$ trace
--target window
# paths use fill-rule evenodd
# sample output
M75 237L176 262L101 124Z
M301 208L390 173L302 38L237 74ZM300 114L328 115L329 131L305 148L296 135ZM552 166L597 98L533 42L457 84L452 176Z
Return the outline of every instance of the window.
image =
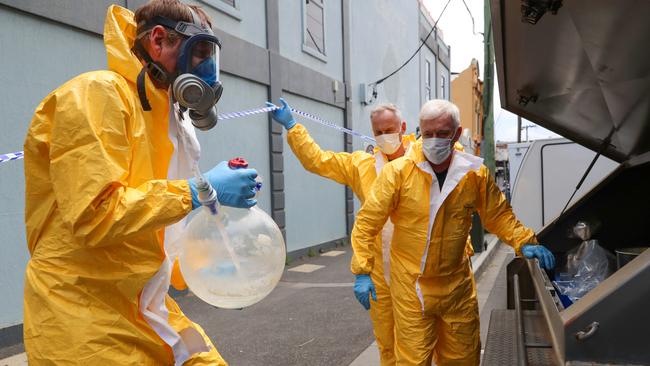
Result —
M241 12L239 8L240 2L239 0L199 0L202 2L237 20L242 20Z
M431 92L431 64L429 60L425 60L424 79L425 91L425 95L426 101L430 100L432 99Z
M446 79L445 75L441 75L441 83L440 98L443 99L447 99L446 90L447 85L446 84Z
M303 22L304 26L303 45L303 50L308 53L318 58L322 58L326 55L325 44L325 23L324 0L305 0L304 7Z

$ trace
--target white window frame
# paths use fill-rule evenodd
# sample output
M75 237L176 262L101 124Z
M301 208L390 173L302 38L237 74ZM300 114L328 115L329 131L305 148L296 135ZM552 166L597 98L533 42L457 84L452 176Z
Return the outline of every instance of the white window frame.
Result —
M323 48L322 53L318 50L312 47L307 45L307 3L308 0L302 0L302 29L303 27L302 36L302 51L324 62L327 62L327 46L326 30L327 18L325 6L325 0L322 0L323 22ZM314 3L320 7L321 5Z
M440 75L441 79L441 99L448 99L447 96L446 90L447 84L446 75L442 74Z
M198 0L217 10L235 19L235 20L242 21L242 14L240 8L240 0L234 0L234 7L221 0Z
M424 61L424 73L425 75L424 80L425 102L431 100L431 94L432 90L431 85L431 75L432 75L431 71L431 67L432 63L429 59L425 58Z

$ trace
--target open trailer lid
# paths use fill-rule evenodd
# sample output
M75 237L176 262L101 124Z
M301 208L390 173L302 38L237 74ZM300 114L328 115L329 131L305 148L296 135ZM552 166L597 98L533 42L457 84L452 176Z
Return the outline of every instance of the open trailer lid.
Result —
M609 144L602 154L619 162L650 150L650 0L491 0L494 46L501 103L504 108L595 151L599 151L610 134Z

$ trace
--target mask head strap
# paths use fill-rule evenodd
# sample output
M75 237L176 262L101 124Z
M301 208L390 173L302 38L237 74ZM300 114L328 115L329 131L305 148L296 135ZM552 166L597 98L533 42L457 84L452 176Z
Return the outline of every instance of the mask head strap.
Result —
M190 12L192 17L192 22L193 24L202 26L202 23L199 17L195 11L190 7L187 8L191 11Z
M163 66L153 60L145 49L139 39L136 39L132 51L138 56L144 60L145 64L138 75L137 80L137 88L138 94L143 110L150 111L151 107L146 96L145 77L145 73L148 73L151 79L163 85L170 85L170 80L169 73L164 70Z
M137 90L138 94L142 107L144 111L151 111L151 107L149 103L146 95L145 80L146 67L143 67L138 75L137 80Z

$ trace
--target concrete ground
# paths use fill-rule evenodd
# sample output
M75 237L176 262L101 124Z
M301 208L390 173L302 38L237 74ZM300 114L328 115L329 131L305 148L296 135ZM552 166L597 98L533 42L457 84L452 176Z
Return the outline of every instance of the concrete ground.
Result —
M177 294L176 299L185 313L194 321L202 325L224 358L232 365L335 365L368 366L379 364L378 352L375 344L370 320L367 313L358 303L353 294L352 287L354 279L348 268L352 250L348 245L329 252L296 260L288 266L278 287L264 301L242 310L225 310L212 307L189 293ZM514 254L510 248L497 242L495 237L487 237L491 249L473 258L474 272L479 272L477 284L481 323L481 335L483 345L491 310L500 307L505 307L505 265ZM0 350L0 357L14 356L0 360L0 366L26 365L26 358L19 344L11 349Z
M492 259L489 263L485 270L477 279L477 294L479 305L481 343L483 348L485 347L491 312L495 309L507 309L507 284L506 269L507 265L515 256L514 251L511 247L500 243Z
M233 365L347 365L373 341L372 329L368 314L357 301L352 290L354 278L349 269L351 251L348 245L335 252L336 256L321 255L292 262L285 272L279 285L268 297L259 303L243 310L226 310L216 309L190 295L178 298L179 305L190 318L203 326L225 359Z

